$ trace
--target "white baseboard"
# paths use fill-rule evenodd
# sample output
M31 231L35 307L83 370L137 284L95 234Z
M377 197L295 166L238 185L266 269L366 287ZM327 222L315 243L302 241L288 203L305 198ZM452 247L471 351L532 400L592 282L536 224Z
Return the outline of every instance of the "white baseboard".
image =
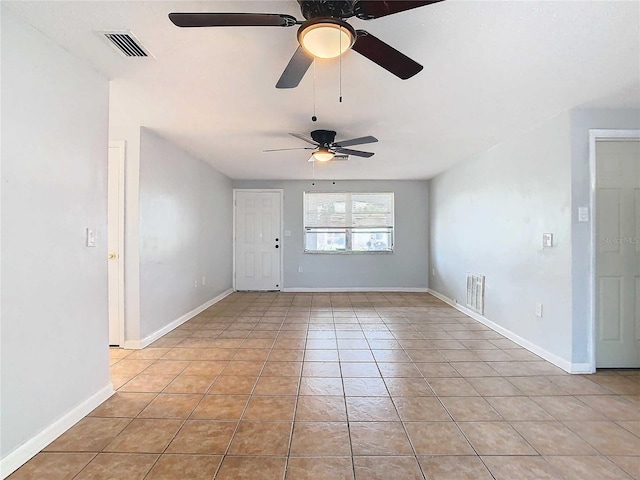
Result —
M590 363L572 363L571 365L571 369L570 373L575 374L588 374L595 373L595 371Z
M97 407L115 393L112 384L110 383L94 394L86 400L59 419L2 459L0 462L0 478L4 479L20 467Z
M455 308L456 308L458 304L448 297L432 289L429 289L428 292L429 293L442 301Z
M428 288L416 287L335 287L327 288L305 287L293 287L289 288L283 288L283 292L290 293L333 293L356 292L356 293L363 292L382 292L413 293L428 293Z
M574 364L567 360L521 337L515 333L497 324L480 314L461 305L442 294L429 288L429 293L461 312L492 329L526 349L555 365L569 373L592 373L589 364Z
M128 340L124 342L124 349L140 349L144 348L163 336L218 302L234 292L231 288L189 312L141 340Z

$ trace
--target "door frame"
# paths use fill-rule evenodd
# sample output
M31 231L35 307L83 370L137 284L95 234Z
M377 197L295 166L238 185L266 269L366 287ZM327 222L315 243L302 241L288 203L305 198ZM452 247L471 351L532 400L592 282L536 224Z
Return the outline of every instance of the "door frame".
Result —
M125 337L125 265L124 258L125 236L125 192L126 142L123 140L109 140L109 148L119 148L118 163L118 196L117 200L118 218L118 240L118 254L116 259L118 266L117 290L118 298L118 307L117 318L118 316L119 347L124 349ZM111 279L108 279L108 291L110 287ZM109 319L113 313L109 311ZM113 200L108 197L107 202ZM113 227L108 225L108 229Z
M280 246L279 279L280 291L284 291L283 277L284 241L283 234L284 216L283 211L284 189L265 189L233 188L233 223L232 227L233 237L232 245L233 243L232 256L233 260L232 267L232 287L235 292L236 291L236 212L237 203L236 201L238 192L261 193L278 193L279 195L280 218L279 237L281 239Z
M596 226L597 213L596 206L596 143L599 141L612 141L628 139L640 139L640 130L622 129L589 129L589 175L590 181L589 192L590 224L590 267L589 290L589 317L588 340L588 348L590 371L592 373L596 372L596 315L597 309L596 286L596 261L597 249Z

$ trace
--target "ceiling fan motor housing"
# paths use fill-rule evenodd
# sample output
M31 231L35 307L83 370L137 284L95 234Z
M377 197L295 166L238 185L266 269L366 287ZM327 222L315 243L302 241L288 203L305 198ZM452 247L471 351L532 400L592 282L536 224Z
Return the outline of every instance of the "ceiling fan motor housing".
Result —
M313 130L311 134L312 139L320 145L328 148L332 144L334 143L336 135L336 131L326 130Z
M354 16L357 0L297 0L301 8L301 12L305 19L309 20L320 17L347 18Z

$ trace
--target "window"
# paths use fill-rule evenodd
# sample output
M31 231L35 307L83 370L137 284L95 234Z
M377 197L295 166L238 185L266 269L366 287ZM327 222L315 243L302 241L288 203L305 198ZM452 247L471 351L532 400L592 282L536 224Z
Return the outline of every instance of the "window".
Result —
M305 252L322 253L361 252L393 252L394 197L394 193L326 193L304 192L304 218Z

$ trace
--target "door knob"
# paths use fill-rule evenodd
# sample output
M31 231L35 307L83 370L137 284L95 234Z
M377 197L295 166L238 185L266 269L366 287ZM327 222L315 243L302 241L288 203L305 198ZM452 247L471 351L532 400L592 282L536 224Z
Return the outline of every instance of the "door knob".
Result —
M108 259L114 259L116 258L116 254L114 253L109 253L108 255Z

